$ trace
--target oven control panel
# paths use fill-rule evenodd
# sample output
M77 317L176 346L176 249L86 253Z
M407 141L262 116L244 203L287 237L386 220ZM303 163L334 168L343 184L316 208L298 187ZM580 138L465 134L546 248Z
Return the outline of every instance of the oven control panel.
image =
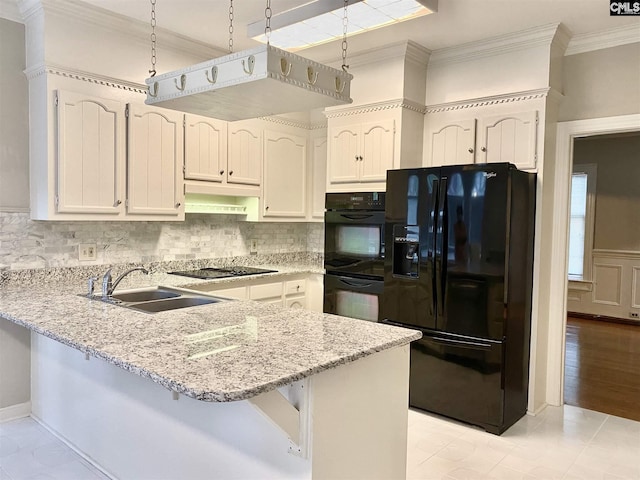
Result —
M327 193L325 206L327 210L333 211L338 210L357 210L384 211L385 207L385 192L356 192L352 193Z

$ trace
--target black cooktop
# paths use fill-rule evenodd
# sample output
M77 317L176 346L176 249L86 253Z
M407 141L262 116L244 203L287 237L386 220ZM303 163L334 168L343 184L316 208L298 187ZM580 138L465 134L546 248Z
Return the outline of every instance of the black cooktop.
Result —
M272 270L253 267L241 266L232 266L223 268L211 267L203 268L195 270L168 272L171 274L201 279L214 279L241 276L255 275L278 272L276 270Z

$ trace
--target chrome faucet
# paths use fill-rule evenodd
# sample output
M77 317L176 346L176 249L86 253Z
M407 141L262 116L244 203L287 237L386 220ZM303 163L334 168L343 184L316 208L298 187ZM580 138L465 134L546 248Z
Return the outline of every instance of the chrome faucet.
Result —
M103 277L102 286L102 296L107 297L111 296L117 286L123 279L127 275L134 271L141 271L146 274L149 274L149 271L143 267L136 267L126 271L120 275L112 283L111 268L109 268Z

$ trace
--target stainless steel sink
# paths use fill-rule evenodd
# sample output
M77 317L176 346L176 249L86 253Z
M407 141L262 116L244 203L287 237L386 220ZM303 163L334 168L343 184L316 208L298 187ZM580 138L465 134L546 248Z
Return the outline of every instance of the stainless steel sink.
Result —
M113 294L111 297L122 302L129 303L146 302L148 301L166 299L179 297L182 295L176 292L160 288L158 288L151 290L147 290L128 292Z
M222 299L202 297L198 296L184 296L176 298L154 301L150 301L126 305L130 308L150 313L154 313L159 312L190 307L195 306L215 303L223 301Z
M138 289L127 291L118 292L108 297L96 296L92 296L91 298L115 305L132 309L147 313L154 313L203 305L227 301L231 301L229 299L216 297L184 289L164 287L149 287L151 288Z

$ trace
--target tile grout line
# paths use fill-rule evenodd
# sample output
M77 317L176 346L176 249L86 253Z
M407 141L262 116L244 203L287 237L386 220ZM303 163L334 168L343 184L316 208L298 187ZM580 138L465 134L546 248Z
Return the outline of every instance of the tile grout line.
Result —
M602 429L606 421L609 419L610 415L606 414L606 415L602 422L596 431L581 449L579 454L574 459L569 467L562 476L562 480L566 478L570 471L576 463L578 459L591 444L591 443Z

